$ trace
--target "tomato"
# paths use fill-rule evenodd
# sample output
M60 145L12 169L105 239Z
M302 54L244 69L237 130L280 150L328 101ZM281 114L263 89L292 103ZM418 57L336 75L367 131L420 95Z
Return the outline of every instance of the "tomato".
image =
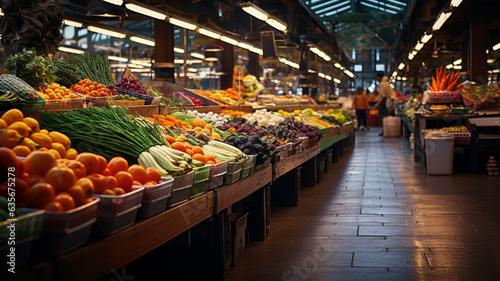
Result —
M87 173L87 175L91 175L95 173L99 165L97 155L92 153L80 153L76 158L77 161L79 161L85 165Z
M159 171L153 167L149 167L146 169L147 175L147 181L151 181L160 182L161 178L161 175Z
M114 158L110 160L107 166L107 167L111 172L113 175L121 171L128 171L129 166L127 161L122 157L114 157Z
M134 181L133 177L130 173L123 171L121 171L115 174L115 178L116 178L118 183L118 187L124 188L123 189L127 192L128 192L132 191L133 181Z
M61 166L56 166L51 169L45 174L44 178L45 182L51 184L57 193L65 191L71 187L77 182L77 178L73 170L67 167Z
M137 181L143 183L147 182L148 178L147 177L148 175L146 170L142 166L135 164L131 166L130 166L128 170L129 173L132 174L134 182L135 181Z
M85 178L78 179L76 183L75 182L75 186L77 185L81 187L84 192L86 198L91 198L95 192L95 189L93 181L89 178L87 177L83 177Z
M87 171L85 165L79 161L75 160L68 160L66 164L67 167L73 170L77 179L84 177L87 175Z
M55 191L53 187L48 183L37 183L31 187L26 191L25 195L26 207L31 208L43 209L45 205L55 200Z
M74 185L74 186L70 188L67 192L73 199L76 207L78 207L84 205L87 198L86 199L86 195L83 189L80 185Z
M75 208L76 206L75 200L73 198L69 193L65 192L61 192L55 197L54 201L60 203L65 211L67 211Z
M87 176L93 183L94 187L94 193L97 194L102 194L102 193L106 188L106 177L102 175L98 174L95 174Z

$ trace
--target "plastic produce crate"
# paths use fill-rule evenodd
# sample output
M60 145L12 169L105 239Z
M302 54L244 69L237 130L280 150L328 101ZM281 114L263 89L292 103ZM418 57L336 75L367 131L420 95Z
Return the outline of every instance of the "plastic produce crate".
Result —
M84 97L80 95L81 97L77 98L67 99L55 99L45 100L45 102L42 107L42 110L46 111L51 110L70 109L83 108L84 101Z
M167 203L167 207L171 207L179 204L184 202L188 200L190 196L190 189L193 184L194 173L193 171L189 173L181 176L172 177L174 178L171 195L168 199Z
M222 174L214 176L211 176L209 180L208 188L209 190L222 185L223 183L225 173Z
M242 169L240 169L233 173L229 173L224 174L223 179L223 183L224 185L228 185L233 183L239 180L240 178Z
M119 94L128 95L132 97L135 97L141 100L145 100L145 105L158 105L160 100L161 100L161 97L157 97L146 95L145 95L135 92L119 88L120 87L114 87L114 88Z
M84 101L86 107L106 107L108 100L113 100L113 96L102 96L98 97L90 96L85 96Z
M168 199L171 195L172 190L173 178L163 177L159 184L151 186L144 187L144 192L142 198L141 206L138 210L137 217L142 218L147 218L155 215L165 210L166 208ZM141 188L139 186L134 188Z
M135 221L138 208L141 206L142 198L144 191L144 186L122 195L94 195L100 199L96 217L97 221L93 232L99 235L110 235L132 225Z
M255 164L256 160L257 157L253 155L249 155L248 158L243 164L240 176L240 179L242 179L248 176L252 173L255 168Z
M224 161L219 163L210 165L210 177L211 177L224 174L225 173L228 171L228 161Z
M38 242L38 252L51 256L64 254L86 242L90 236L92 226L96 219L96 215L100 199L96 197L93 201L84 205L68 211L59 212L53 211L45 211L43 221L42 231ZM20 209L23 210L33 210L31 209Z
M17 221L15 223L15 235L16 241L15 250L15 267L17 268L23 266L28 262L32 241L38 238L40 235L42 227L44 211L38 210L40 211L23 212L23 215L16 217ZM11 222L9 221L0 222L0 273L6 272L10 267L7 263L11 259L7 256L10 254L10 245L8 245L8 241L11 231L8 227Z
M245 162L230 162L228 163L227 172L228 174L232 174L242 169L243 167L243 163Z
M207 177L205 180L195 183L194 182L190 189L190 198L203 194L207 190L209 182L209 178Z

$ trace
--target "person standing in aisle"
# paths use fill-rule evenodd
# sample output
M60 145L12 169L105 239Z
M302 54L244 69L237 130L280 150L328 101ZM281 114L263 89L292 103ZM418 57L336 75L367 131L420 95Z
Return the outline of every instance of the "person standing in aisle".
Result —
M353 103L352 108L355 109L357 120L358 118L359 126L359 130L361 130L366 131L370 129L367 126L367 112L369 108L368 100L367 96L364 92L362 87L358 87L353 99Z
M377 72L376 78L379 83L379 87L377 101L375 105L379 112L379 117L382 124L383 124L383 118L393 114L394 112L393 104L394 104L393 100L395 97L395 93L391 85L387 76L384 76L384 72ZM383 137L383 131L378 135Z

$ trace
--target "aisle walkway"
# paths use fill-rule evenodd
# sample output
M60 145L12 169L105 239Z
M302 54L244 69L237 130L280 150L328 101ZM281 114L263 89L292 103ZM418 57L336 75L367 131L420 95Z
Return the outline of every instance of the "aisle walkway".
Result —
M368 132L356 132L356 147L326 173L322 182L314 187L304 189L300 197L298 207L272 208L270 237L262 242L250 242L237 266L231 270L225 281L249 280L253 281L282 280L338 280L343 281L358 280L362 281L373 280L500 280L500 178L480 175L427 176L424 165L413 162L407 141L401 138L384 138L377 136L380 131L375 128Z

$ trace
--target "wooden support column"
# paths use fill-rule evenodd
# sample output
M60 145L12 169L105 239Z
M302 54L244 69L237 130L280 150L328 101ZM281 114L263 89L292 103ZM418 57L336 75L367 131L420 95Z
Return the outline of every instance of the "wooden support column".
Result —
M156 45L155 46L155 51L154 56L155 62L154 66L155 72L155 80L160 81L164 81L172 83L175 83L174 72L175 74L174 53L174 32L173 27L169 22L156 20L154 24L154 32Z
M248 73L255 76L258 80L259 79L260 73L259 59L259 55L253 52L249 51L249 52Z
M468 52L468 71L470 75L470 80L475 82L479 84L486 85L488 80L487 75L486 48L487 50L486 41L486 27L484 21L472 21L470 24L470 36Z
M225 89L233 87L233 78L234 56L234 46L230 44L223 42L222 43L223 50L222 53L221 61L222 71L227 74L221 76L221 89Z

